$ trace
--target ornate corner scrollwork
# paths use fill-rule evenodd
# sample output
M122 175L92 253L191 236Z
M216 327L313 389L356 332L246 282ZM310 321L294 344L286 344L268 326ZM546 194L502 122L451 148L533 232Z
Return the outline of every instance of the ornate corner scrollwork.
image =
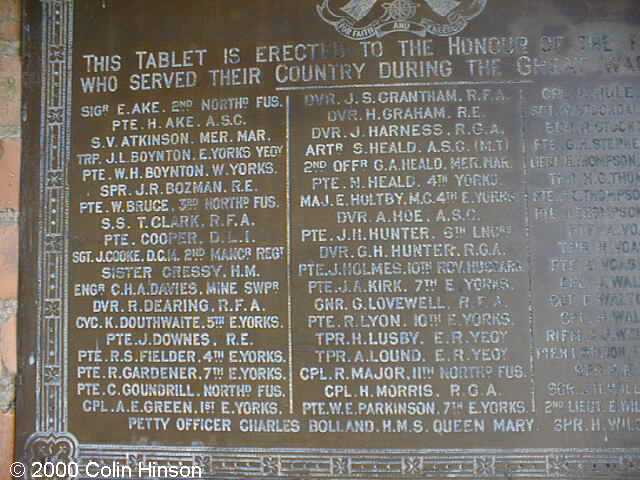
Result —
M211 457L207 455L194 455L193 460L193 465L202 469L203 473L207 474L211 472Z
M280 457L276 456L266 456L262 458L262 470L265 475L280 475L282 466L281 465L281 461Z
M48 462L69 464L78 461L79 453L78 441L72 434L64 432L37 432L27 439L25 450L25 463L30 466L35 462ZM32 480L31 472L27 472L26 480ZM67 477L57 477L53 480L66 480Z
M554 477L561 477L569 473L570 469L570 465L568 461L566 456L562 455L548 455L546 458L546 472L549 476Z
M422 474L424 469L424 459L421 457L415 457L405 457L403 460L403 474L410 476L417 476Z
M333 457L331 460L331 473L335 475L347 475L351 474L351 459L348 457Z
M496 458L493 456L485 456L481 457L476 457L474 460L474 474L479 477L485 477L483 478L491 477L495 476L496 472Z

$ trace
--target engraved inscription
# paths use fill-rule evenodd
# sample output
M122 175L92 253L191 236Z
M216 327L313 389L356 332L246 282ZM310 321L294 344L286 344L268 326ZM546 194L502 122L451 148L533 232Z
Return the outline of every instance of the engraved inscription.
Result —
M104 26L83 20L98 11L97 5L43 2L43 96L41 188L36 263L40 288L33 362L37 419L29 449L43 439L69 440L74 458L99 459L115 455L123 465L149 457L163 465L198 465L215 476L321 476L333 478L417 476L607 478L634 473L640 463L634 454L640 422L638 299L639 135L638 37L631 2L619 1L604 12L545 0L537 8L520 1L508 6L484 1L333 1L240 7L223 0L220 7L198 0L181 10L168 2L102 8ZM161 445L166 451L139 450L140 445ZM145 36L133 35L144 24Z

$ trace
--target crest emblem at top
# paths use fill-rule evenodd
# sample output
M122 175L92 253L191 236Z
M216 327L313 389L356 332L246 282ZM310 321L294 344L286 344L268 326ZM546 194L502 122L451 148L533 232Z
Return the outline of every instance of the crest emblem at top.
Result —
M450 14L453 10L459 6L461 2L456 0L425 0L426 3L432 8L434 12L443 17L445 17Z
M317 7L318 13L323 20L334 27L341 35L354 40L362 40L374 37L380 38L394 32L407 32L423 37L429 34L437 36L452 36L464 30L470 21L482 13L486 6L488 0L349 0L345 4L344 0L323 0Z

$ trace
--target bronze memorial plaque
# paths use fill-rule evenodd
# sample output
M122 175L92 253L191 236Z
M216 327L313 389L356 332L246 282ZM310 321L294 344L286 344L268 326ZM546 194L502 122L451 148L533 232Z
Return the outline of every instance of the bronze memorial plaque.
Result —
M59 478L518 479L638 479L640 468L640 4L632 0L28 0L26 26L23 221L18 456L29 465L57 461Z

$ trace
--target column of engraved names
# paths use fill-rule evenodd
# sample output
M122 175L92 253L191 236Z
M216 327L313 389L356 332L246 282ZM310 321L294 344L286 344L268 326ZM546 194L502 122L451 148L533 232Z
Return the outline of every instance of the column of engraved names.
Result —
M76 234L72 239L72 369L76 378L71 382L73 423L88 418L113 425L110 431L163 432L210 432L259 432L258 418L288 411L287 328L286 307L280 294L286 285L284 210L285 143L284 104L276 97L266 98L253 95L213 96L202 90L197 95L123 95L86 93L76 114L85 124L71 174L72 193L71 228Z
M630 438L640 427L640 373L637 360L640 347L640 329L638 325L639 283L638 202L640 198L640 124L637 119L640 108L640 91L631 80L604 78L599 81L583 81L574 87L555 81L531 91L527 101L527 129L529 133L529 183L533 185L531 209L533 250L535 255L536 359L540 387L538 400L544 409L543 429L567 435L579 435L583 438Z
M300 220L293 234L293 271L297 288L294 305L295 339L308 353L295 355L296 383L305 393L296 397L309 432L375 432L409 434L532 432L528 300L528 283L522 167L519 151L519 123L511 120L517 113L517 89L453 87L447 88L402 89L389 87L342 90L338 93L310 92L295 98L298 134L293 149L296 182L293 192L293 217Z

